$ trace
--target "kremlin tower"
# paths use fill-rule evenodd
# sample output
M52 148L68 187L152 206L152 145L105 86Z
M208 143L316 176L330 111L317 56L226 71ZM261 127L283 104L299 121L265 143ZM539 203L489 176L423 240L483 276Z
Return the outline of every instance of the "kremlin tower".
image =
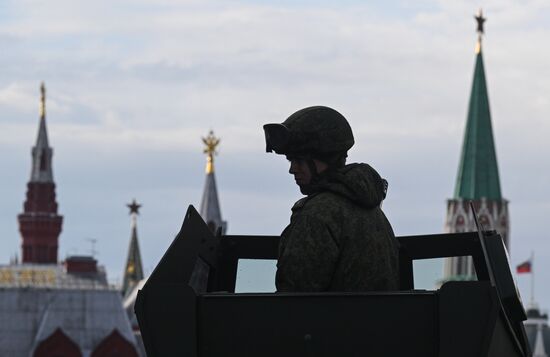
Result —
M203 152L207 155L206 174L206 179L199 212L201 216L213 233L217 233L220 228L221 230L221 234L225 234L227 227L227 222L222 220L220 206L217 191L214 169L214 155L217 154L216 149L221 139L215 137L211 130L206 138L202 138L203 142L206 146Z
M49 145L46 124L45 95L45 87L43 83L40 88L41 92L39 128L36 143L32 150L32 165L30 179L27 185L26 199L24 203L24 212L18 215L19 228L22 239L22 263L29 263L56 264L58 259L58 238L61 231L63 217L57 213L58 206L56 201L55 186L53 178L52 162L53 150Z
M485 20L480 10L476 17L478 37L476 48L476 59L473 82L470 97L468 113L454 196L447 201L447 211L445 229L448 233L476 231L473 214L470 209L468 202L472 201L483 228L496 230L502 237L506 246L509 247L509 226L508 201L502 196L495 147L494 143L482 51L482 36L484 32L483 27ZM471 257L452 257L445 262L444 280L470 280L475 278L475 273Z

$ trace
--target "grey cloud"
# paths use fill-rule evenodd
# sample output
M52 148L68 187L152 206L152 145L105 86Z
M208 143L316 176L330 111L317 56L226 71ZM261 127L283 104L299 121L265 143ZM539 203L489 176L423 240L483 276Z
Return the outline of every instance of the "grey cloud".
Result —
M3 71L0 88L22 82L36 100L29 99L30 110L1 106L0 127L24 138L0 142L0 150L11 154L0 156L0 167L10 167L0 188L0 222L4 263L19 244L15 216L21 208L30 162L29 149L34 142L38 84L43 78L59 109L52 108L48 118L61 213L67 216L61 241L62 250L87 249L85 237L99 238L100 260L108 266L110 277L120 276L130 230L125 203L134 197L145 204L138 226L146 267L153 267L179 228L187 204L199 202L204 177L200 138L212 127L223 140L216 163L223 215L229 220L229 232L275 234L287 223L290 204L299 196L289 177L284 159L264 154L261 124L281 120L303 105L324 104L338 108L350 119L358 141L349 159L370 162L390 181L390 193L384 206L398 234L436 233L442 231L446 198L452 196L474 64L475 25L471 17L475 10L469 2L429 1L404 9L401 3L365 6L360 4L302 6L232 2L225 5L208 2L139 1L79 5L67 0L46 8L30 8L9 26L1 28L0 42L9 48L0 58ZM547 73L550 51L543 45L548 36L543 3L509 0L487 4L489 20L484 55L504 195L512 201L512 263L525 258L531 248L546 253L544 214L548 207L550 168L545 164L550 153L546 138L550 135ZM541 290L547 302L550 292Z

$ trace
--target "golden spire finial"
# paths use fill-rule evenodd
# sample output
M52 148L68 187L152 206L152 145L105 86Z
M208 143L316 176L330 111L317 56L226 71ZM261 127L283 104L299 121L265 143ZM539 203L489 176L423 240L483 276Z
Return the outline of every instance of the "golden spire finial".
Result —
M45 118L45 99L46 93L45 86L44 82L42 82L40 88L41 95L39 111L40 118Z
M482 36L484 33L484 23L487 19L483 17L483 13L481 8L480 8L477 13L474 17L477 23L477 29L478 37L476 45L475 52L477 54L481 52L481 46Z
M214 172L213 158L217 153L216 149L219 144L220 139L215 137L213 132L211 129L207 137L203 137L202 140L206 146L203 152L207 154L207 158L206 173L209 174Z

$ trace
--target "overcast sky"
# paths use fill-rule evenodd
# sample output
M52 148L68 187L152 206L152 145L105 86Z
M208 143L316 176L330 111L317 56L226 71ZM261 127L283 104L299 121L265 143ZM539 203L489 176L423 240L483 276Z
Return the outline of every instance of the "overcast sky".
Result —
M550 268L550 234L547 221L550 210L549 138L550 134L550 3L543 0L425 1L225 1L125 0L91 1L55 0L49 1L3 0L0 5L0 262L5 263L21 249L16 216L21 212L30 171L30 150L36 139L40 82L45 80L47 91L47 119L60 214L65 217L60 242L60 256L90 253L89 239L97 239L98 261L107 267L111 282L120 282L130 235L130 221L125 204L135 198L143 205L137 225L145 271L150 273L179 229L188 204L198 206L202 191L205 161L201 139L211 129L222 138L215 164L223 218L228 221L228 234L279 234L288 222L291 204L300 196L289 175L286 159L265 153L261 124L281 121L297 109L318 104L332 106L346 116L354 129L356 144L350 153L350 160L370 163L391 183L384 209L398 235L440 233L443 229L447 199L453 194L473 71L476 35L473 15L481 5L487 18L483 49L503 196L510 200L511 228L511 262L514 267L535 251L536 297L544 309L550 307L550 284L546 273ZM517 277L524 301L529 299L529 276Z

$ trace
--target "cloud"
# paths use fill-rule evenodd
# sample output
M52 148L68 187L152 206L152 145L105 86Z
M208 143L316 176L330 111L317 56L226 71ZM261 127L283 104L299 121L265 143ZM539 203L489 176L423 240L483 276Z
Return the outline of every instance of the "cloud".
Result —
M452 193L466 116L474 63L475 25L472 17L476 9L467 1L427 1L410 3L312 2L127 0L83 2L60 0L47 2L25 0L6 2L0 27L0 41L2 45L0 91L0 150L13 154L0 156L0 167L10 167L10 185L4 189L2 236L18 235L13 220L21 204L30 165L28 151L35 139L40 80L45 80L48 91L48 128L55 151L54 162L61 208L66 216L62 244L69 249L87 235L118 239L116 249L102 257L112 273L121 271L128 237L124 203L133 197L144 201L146 209L140 219L143 242L156 251L143 259L153 266L177 229L186 204L200 200L204 165L200 138L212 128L222 139L217 165L222 209L232 233L278 232L288 220L288 208L297 194L288 177L285 160L265 154L261 125L281 121L300 107L317 104L333 105L351 121L357 143L349 159L372 162L390 182L390 193L385 208L399 234L441 232L446 200ZM530 212L547 207L550 170L545 163L550 151L546 138L550 135L549 71L550 49L544 46L550 34L545 1L490 0L482 4L488 19L483 51L504 194L511 199L513 259L524 259L525 246L538 247L545 227L539 214L528 224Z
M34 112L34 113L38 113L38 103L39 103L36 99L36 94L32 95L30 92L28 87L23 87L20 83L14 82L4 88L0 88L0 105L4 108L9 108L25 114L25 115L29 115ZM29 106L30 103L34 103L37 104L33 107Z

